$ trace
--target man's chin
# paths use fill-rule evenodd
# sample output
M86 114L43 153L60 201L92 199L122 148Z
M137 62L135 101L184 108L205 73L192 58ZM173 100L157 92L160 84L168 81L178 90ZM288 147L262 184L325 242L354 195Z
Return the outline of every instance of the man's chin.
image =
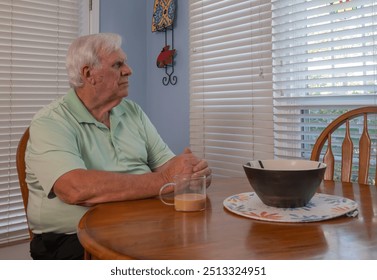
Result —
M119 96L122 96L120 97L124 98L128 97L128 90L122 90L119 92Z

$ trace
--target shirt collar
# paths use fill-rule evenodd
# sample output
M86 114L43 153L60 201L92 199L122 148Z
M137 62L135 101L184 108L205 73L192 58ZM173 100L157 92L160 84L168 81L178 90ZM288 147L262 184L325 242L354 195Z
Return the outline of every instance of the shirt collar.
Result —
M92 123L97 124L99 123L90 113L78 97L74 89L70 89L66 95L64 97L64 104L80 123ZM122 115L126 113L125 107L118 104L120 105L118 105L112 109L110 113L111 117L115 117L115 121L116 120Z

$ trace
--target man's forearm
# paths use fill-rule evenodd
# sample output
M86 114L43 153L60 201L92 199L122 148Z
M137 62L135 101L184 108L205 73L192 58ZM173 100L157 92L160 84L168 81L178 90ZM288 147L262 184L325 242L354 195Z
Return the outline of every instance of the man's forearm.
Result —
M59 178L55 183L53 191L60 199L66 203L87 206L105 202L140 199L150 197L157 195L161 186L166 183L161 172L154 172L143 174L135 174L117 173L105 171L89 170L77 169L66 173Z

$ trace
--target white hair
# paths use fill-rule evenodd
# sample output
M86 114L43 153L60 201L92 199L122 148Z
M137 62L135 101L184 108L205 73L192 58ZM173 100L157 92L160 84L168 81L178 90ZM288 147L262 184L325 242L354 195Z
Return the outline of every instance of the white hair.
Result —
M79 37L72 42L68 50L66 58L66 67L70 85L73 88L81 87L83 84L81 77L81 71L84 66L94 67L100 64L99 54L109 54L120 49L121 47L122 39L120 35L111 33L98 33Z

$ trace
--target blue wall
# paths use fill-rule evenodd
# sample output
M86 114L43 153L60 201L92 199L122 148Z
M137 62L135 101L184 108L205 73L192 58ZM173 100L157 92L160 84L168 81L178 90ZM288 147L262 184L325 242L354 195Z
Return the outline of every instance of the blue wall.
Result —
M109 1L103 0L100 3L100 32L111 32L121 34L123 43L122 45L128 59L128 63L133 70L133 74L130 79L129 98L135 101L144 108L146 107L146 51L146 42L147 42L145 34L146 26L146 2L138 0L113 0Z
M189 146L189 102L188 47L188 0L176 0L177 9L174 33L174 47L177 51L174 73L178 79L177 85L164 86L161 81L166 72L156 66L156 59L165 43L164 33L152 33L151 28L154 0L141 1L137 0L114 0L110 1L100 0L100 32L112 32L120 34L123 38L123 48L128 57L128 62L133 70L133 75L130 81L129 98L137 102L148 115L165 141L173 151L178 154L182 152L185 147Z

